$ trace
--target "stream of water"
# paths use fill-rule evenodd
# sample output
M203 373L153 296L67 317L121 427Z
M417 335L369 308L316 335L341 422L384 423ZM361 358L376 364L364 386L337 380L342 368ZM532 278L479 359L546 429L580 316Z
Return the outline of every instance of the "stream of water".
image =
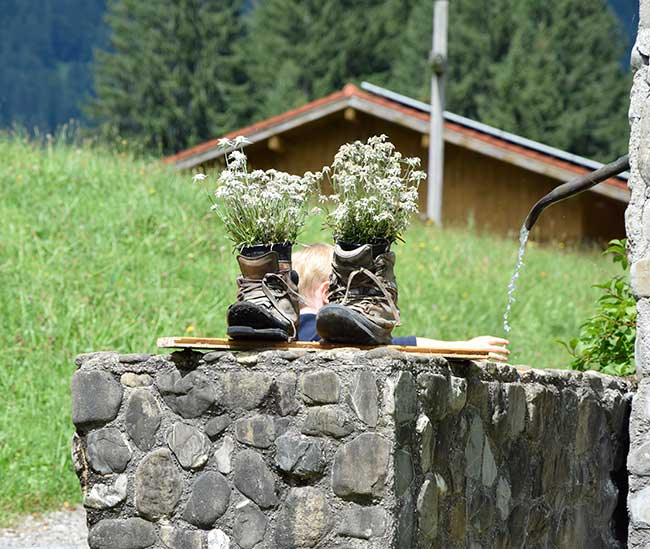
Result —
M503 326L507 335L511 331L511 327L509 324L509 317L512 306L515 300L514 295L521 268L523 265L523 258L529 234L529 230L522 226L520 233L520 243L515 270L508 286L507 303L503 319Z

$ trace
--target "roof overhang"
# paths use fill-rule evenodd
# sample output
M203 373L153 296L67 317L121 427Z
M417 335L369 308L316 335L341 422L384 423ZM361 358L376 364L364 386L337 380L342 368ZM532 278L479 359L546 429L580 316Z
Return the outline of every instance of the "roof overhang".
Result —
M543 145L464 118L450 113L445 113L444 137L445 141L481 154L563 182L588 173L602 164ZM413 130L422 134L429 134L429 113L414 104L405 104L385 96L361 90L349 84L341 91L288 112L223 136L229 139L242 134L253 144L263 142L270 138L349 108ZM165 159L166 163L171 164L178 170L188 169L218 159L231 151L219 146L219 139L214 139ZM625 176L610 179L594 187L590 191L627 203L630 195Z
M262 142L273 136L286 132L303 125L343 110L350 106L349 98L343 98L323 106L269 126L248 132L244 131L239 131L231 135L224 136L232 138L238 135L243 135L253 144ZM219 158L232 151L232 149L220 147L216 143L215 146L193 155L175 162L174 165L177 170L186 169Z

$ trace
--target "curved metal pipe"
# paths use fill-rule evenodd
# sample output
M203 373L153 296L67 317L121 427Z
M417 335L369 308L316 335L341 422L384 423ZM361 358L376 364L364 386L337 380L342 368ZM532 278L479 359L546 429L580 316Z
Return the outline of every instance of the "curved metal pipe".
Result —
M544 209L550 205L580 193L600 183L629 169L629 155L625 155L617 160L598 169L588 174L574 179L557 187L537 202L530 211L524 223L525 228L530 231L536 222L539 216Z

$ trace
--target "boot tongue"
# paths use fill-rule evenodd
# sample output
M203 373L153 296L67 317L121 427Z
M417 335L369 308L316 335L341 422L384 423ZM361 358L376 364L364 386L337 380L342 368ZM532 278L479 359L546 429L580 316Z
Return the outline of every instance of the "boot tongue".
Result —
M247 257L240 254L237 258L241 272L244 277L253 280L261 280L264 276L266 274L271 272L276 273L279 269L278 254L275 252L269 252L258 257Z

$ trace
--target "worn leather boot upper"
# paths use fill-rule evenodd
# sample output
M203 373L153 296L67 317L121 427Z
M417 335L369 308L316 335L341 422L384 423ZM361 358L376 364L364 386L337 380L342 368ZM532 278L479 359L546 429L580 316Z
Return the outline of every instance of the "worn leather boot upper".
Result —
M339 245L335 246L328 298L330 303L319 311L317 322L317 329L320 336L327 340L353 342L364 344L389 343L392 330L399 324L398 293L394 272L395 254L389 251L376 252L371 245L367 244L348 251L342 249Z
M277 252L271 251L257 257L248 257L240 254L237 258L241 273L237 280L238 289L237 302L228 308L228 336L236 338L280 339L291 340L296 337L299 320L299 307L297 278L292 270L290 261L280 261Z

